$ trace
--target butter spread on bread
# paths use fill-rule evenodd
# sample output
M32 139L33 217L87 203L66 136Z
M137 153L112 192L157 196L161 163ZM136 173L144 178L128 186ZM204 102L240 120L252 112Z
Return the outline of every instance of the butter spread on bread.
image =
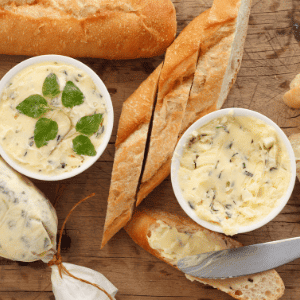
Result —
M163 54L175 37L177 27L176 20L176 14L174 6L170 0L47 0L0 0L0 53L12 55L27 55L58 54L75 57L95 57L107 59L130 59L142 57L150 57Z
M105 224L102 247L108 242L107 236L111 237L128 222L133 212L135 201L137 205L158 185L170 174L171 157L179 137L191 123L206 114L221 107L226 98L239 70L246 34L251 0L215 0L212 8L204 12L194 19L180 34L168 49L159 75L156 84L147 79L138 89L139 97L129 97L130 101L137 109L134 113L135 123L119 121L117 152L119 147L125 147L127 139L131 139L135 131L146 125L151 127L150 122L151 118L143 118L147 114L152 114L152 106L148 107L147 113L143 105L139 109L140 97L144 102L147 95L157 96L157 101L153 115L152 129L147 138L143 138L144 146L139 145L145 153L144 158L139 160L140 165L137 165L137 160L133 160L133 153L137 150L134 146L127 148L123 155L115 159L112 175L111 186L126 184L126 189L130 187L131 192L130 197L125 196L124 192L116 192L112 187L109 193L107 219L116 220L113 231L108 227L108 220ZM117 174L120 168L131 170L135 169L141 173L133 177L125 178ZM122 108L121 121L131 117L132 111ZM130 136L120 133L130 131ZM146 143L150 146L145 152ZM122 139L118 138L122 134ZM154 73L158 73L157 69Z
M218 233L212 232L200 226L187 217L176 216L156 209L147 209L143 208L143 211L139 209L135 212L131 220L124 228L134 242L153 255L177 269L177 263L180 258L187 255L199 254L209 251L229 249L242 246L240 243L230 238ZM218 280L197 278L192 276L186 275L189 280L196 281L213 286L237 299L244 300L273 300L278 299L284 294L284 284L278 273L274 270L264 272L252 275Z

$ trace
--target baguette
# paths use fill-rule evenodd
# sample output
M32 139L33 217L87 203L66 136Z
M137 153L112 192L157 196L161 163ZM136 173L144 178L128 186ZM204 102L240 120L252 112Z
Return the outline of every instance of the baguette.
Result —
M172 43L176 33L176 14L174 6L170 0L74 0L0 0L0 53L12 55L27 55L58 54L76 57L94 57L108 59L130 59L142 57L150 57L163 54L168 46Z
M179 116L173 108L178 101L173 95L175 89L171 89L169 95L164 96L163 105L155 108L153 128L151 135L150 145L143 175L137 196L137 205L158 185L169 175L172 155L179 138L190 125L204 115L217 109L221 108L227 97L230 89L235 81L241 63L251 5L251 0L215 0L211 9L205 12L195 19L198 28L200 44L200 54L195 71L192 85L185 103L182 104L183 110ZM161 92L158 91L158 98ZM171 99L168 97L171 93Z
M118 169L118 165L122 165L130 170L134 168L141 171L140 176L130 177L126 186L131 186L132 191L136 190L136 198L131 196L122 198L114 195L110 192L108 200L108 209L113 206L109 202L118 203L118 209L110 212L115 219L124 219L116 225L113 234L106 231L111 230L105 225L104 236L111 236L123 227L128 220L128 215L132 215L135 200L137 207L147 195L169 175L170 171L171 157L179 137L189 125L204 115L221 107L224 102L235 79L240 66L243 50L243 46L246 35L251 0L215 0L212 8L204 12L194 19L180 34L167 50L161 71L156 84L148 84L148 79L138 89L141 96L145 90L145 95L157 95L157 101L153 115L153 126L144 142L144 150L148 144L144 160L139 160L141 165L137 167L136 160L133 164L130 151L114 162L111 185L116 185L117 178L113 172ZM140 115L139 119L144 119L145 109L141 108L136 111L136 115ZM121 119L132 113L123 109ZM119 124L118 137L124 129ZM133 128L130 124L121 123L126 128ZM135 97L129 101L139 102L139 97ZM102 242L102 248L109 239L104 238ZM147 113L152 113L152 107L149 106ZM131 138L134 132L125 137ZM127 139L122 139L121 143L125 143ZM130 202L130 206L121 202ZM151 127L149 118L149 123L147 128ZM147 125L144 121L140 124Z
M148 133L152 110L155 98L155 92L162 65L162 63L140 86L128 99L124 102L118 128L117 139L115 144L116 148L110 188L109 193L106 217L102 242L102 247L106 244L109 239L125 225L131 218L133 212L135 201L135 197L141 171L143 158L144 160L145 145ZM123 162L125 156L130 163L130 168Z
M228 237L218 233L212 232L200 226L187 217L183 217L152 209L146 209L142 210L137 210L134 214L131 220L124 228L134 242L153 255L177 269L178 254L180 250L185 244L184 240L180 241L181 246L174 246L173 251L178 251L174 253L168 247L168 251L164 251L165 248L157 243L155 248L152 247L151 237L156 228L160 227L162 222L170 228L175 228L178 232L187 234L190 239L193 234L197 234L201 237L197 241L203 241L204 247L202 252L235 248L242 246L240 243ZM275 270L272 270L252 275L220 280L212 279L204 279L186 275L188 279L210 285L228 294L237 299L250 300L273 300L278 299L283 295L285 287L281 278ZM190 254L188 252L184 252L185 256ZM200 253L194 250L194 254Z

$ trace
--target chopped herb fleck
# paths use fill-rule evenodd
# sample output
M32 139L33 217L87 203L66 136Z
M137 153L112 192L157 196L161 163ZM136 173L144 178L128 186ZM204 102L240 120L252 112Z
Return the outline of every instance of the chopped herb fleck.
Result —
M191 208L191 209L195 210L195 209L194 205L190 202L188 202L188 203Z
M215 169L217 169L219 163L219 159L216 164Z
M252 177L253 177L253 174L247 171L246 170L244 174L247 176Z
M225 212L228 218L231 218L233 216L228 212L227 211Z

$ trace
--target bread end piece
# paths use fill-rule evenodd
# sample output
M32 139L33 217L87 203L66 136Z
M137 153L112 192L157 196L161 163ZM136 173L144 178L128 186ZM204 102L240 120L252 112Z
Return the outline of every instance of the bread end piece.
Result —
M123 106L118 129L116 145L116 149L108 200L106 217L102 242L102 247L130 220L136 201L136 192L140 176L144 157L146 141L148 134L149 126L156 94L158 82L162 66L161 63L155 70L123 104Z
M131 220L124 228L134 242L153 255L172 266L178 269L175 262L167 259L163 256L161 251L151 248L147 238L151 236L151 230L160 225L157 221L162 221L172 227L176 227L178 231L192 234L198 231L202 231L214 241L222 249L236 248L242 246L242 244L229 237L213 232L202 227L188 218L175 215L155 209L138 209L134 214ZM282 280L278 273L274 270L251 275L225 279L221 280L205 279L198 278L186 275L187 278L192 281L198 281L202 283L210 285L228 294L237 299L244 300L274 300L278 299L283 295L285 288Z

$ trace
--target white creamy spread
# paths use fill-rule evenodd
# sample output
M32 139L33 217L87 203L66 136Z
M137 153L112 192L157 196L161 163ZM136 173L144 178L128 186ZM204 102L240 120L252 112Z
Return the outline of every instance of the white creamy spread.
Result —
M83 155L79 155L73 151L73 139L81 134L75 130L76 123L83 117L97 114L102 114L102 121L98 130L89 138L96 150L101 144L107 122L107 117L105 100L102 94L95 85L92 79L86 72L71 65L67 64L52 62L45 62L47 63L36 64L24 69L14 77L3 91L0 101L0 143L6 153L17 163L23 167L33 172L38 172L42 174L55 175L70 171L81 166L91 156ZM21 113L16 108L20 103L28 97L35 94L39 94L45 98L51 110L45 113L42 117L47 118L56 122L58 126L58 132L55 138L49 141L47 145L37 148L34 141L34 131L38 118L33 118ZM56 75L60 91L63 91L68 81L73 82L80 90L84 96L83 103L72 107L65 107L62 103L62 92L55 98L44 97L42 92L42 88L45 78L52 73Z
M274 129L263 121L253 117L227 115L213 120L192 133L184 149L178 173L178 179L183 196L200 219L219 224L222 228L225 234L232 235L238 233L239 227L253 224L261 220L279 205L281 198L288 189L291 177L289 157L285 146Z
M57 219L55 211L48 200L28 181L12 170L0 157L0 256L8 259L28 262L42 259L45 263L52 259L56 251Z
M207 235L202 231L198 231L194 233L179 232L175 227L172 227L165 223L160 220L156 222L160 225L152 229L151 234L148 238L149 245L154 249L160 251L161 255L166 258L170 260L173 264L177 264L178 260L187 256L199 254L208 252L213 251L217 251L225 248L225 244L221 245L220 241L216 242L214 237Z

